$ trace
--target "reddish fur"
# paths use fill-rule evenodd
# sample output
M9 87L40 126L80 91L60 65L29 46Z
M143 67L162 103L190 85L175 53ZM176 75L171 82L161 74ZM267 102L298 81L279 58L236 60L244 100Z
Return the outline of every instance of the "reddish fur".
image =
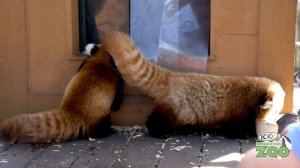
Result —
M33 143L43 143L51 141L63 141L76 138L83 136L90 136L92 132L108 131L110 127L109 121L103 121L109 118L111 105L112 105L116 92L118 83L120 80L120 76L118 72L111 63L110 55L104 51L102 46L95 56L90 56L84 61L86 62L77 74L70 81L65 91L61 105L59 109L35 114L23 115L15 116L5 120L0 124L0 128L3 138L8 141L12 141L21 140ZM100 125L104 127L96 131L92 129Z
M104 38L104 44L106 49L112 56L120 73L129 85L138 89L145 94L155 99L159 107L162 104L172 108L172 112L177 120L174 124L179 126L184 125L195 125L205 127L222 125L227 122L234 122L244 120L250 120L253 124L256 118L260 120L264 120L277 114L281 111L284 101L284 92L280 85L276 82L267 78L251 77L219 76L206 74L190 73L186 73L171 71L153 64L146 60L139 51L130 37L123 33L119 32L115 32ZM270 101L271 107L261 108Z

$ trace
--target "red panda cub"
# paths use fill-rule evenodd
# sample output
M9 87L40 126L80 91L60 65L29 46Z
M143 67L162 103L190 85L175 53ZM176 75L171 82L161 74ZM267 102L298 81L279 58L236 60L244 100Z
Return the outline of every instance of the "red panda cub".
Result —
M150 134L155 137L163 137L168 134L173 130L185 128L219 128L224 135L228 137L243 137L247 135L255 135L255 120L273 120L276 115L282 110L284 103L284 99L285 93L280 84L270 79L257 77L248 77L218 76L206 74L177 72L166 69L152 63L143 58L143 56L129 36L120 32L115 32L104 38L105 49L111 54L119 71L126 82L131 86L136 88L145 94L155 99L155 108L148 118L146 125Z
M122 98L122 93L123 83L110 55L100 46L90 44L86 47L91 51L91 55L86 58L79 68L78 72L69 82L64 93L62 101L59 109L32 114L26 114L12 117L3 121L0 125L0 130L4 139L8 141L15 141L20 140L31 143L44 143L54 141L63 141L80 137L99 136L105 136L112 133L110 117L110 110L117 110L120 105Z

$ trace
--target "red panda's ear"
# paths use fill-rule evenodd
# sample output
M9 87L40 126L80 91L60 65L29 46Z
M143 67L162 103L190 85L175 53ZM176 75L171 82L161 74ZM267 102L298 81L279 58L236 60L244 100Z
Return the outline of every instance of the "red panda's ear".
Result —
M260 97L259 101L259 105L261 109L266 110L272 108L273 104L273 97L271 93L267 92L268 93L265 93Z
M261 109L266 110L272 108L273 104L273 102L269 100L267 101L266 101L262 104L260 106Z
M92 49L90 53L90 55L95 55L99 50L99 49L98 45L95 45Z

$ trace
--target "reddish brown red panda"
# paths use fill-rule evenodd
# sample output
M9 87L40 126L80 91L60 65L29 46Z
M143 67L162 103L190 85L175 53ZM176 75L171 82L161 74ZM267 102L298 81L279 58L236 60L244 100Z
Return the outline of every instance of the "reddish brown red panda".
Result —
M10 141L22 140L27 142L36 143L43 143L51 141L62 141L70 139L74 139L79 137L100 136L108 135L112 133L110 117L110 113L111 109L117 110L120 105L122 98L122 89L123 87L122 80L109 54L104 50L102 46L98 47L97 45L89 45L91 51L93 55L87 57L80 67L77 74L75 74L68 84L64 93L62 101L59 109L33 114L26 114L12 117L3 121L0 125L0 129L5 140Z
M106 49L112 56L119 71L126 82L131 86L136 88L145 94L155 99L155 107L147 122L147 127L151 135L160 138L174 129L187 126L194 126L204 128L218 127L224 130L228 128L230 136L245 134L250 131L255 134L255 120L267 120L271 119L279 113L283 107L285 93L280 84L267 78L253 77L218 76L205 74L193 73L185 73L168 70L152 63L143 58L142 54L136 47L133 41L125 34L120 32L116 32L104 38L104 44Z

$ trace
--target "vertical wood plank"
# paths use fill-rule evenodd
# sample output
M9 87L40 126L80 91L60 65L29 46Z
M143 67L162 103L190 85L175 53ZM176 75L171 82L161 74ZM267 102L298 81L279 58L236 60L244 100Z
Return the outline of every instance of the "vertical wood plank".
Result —
M69 56L68 57L67 45L68 31L70 31L67 26L68 17L65 15L72 15L71 11L66 12L68 1L55 0L49 1L29 0L31 1L26 1L26 24L28 40L28 49L29 53L28 56L29 86L29 94L62 94L66 86L72 75L76 73L76 70L80 63L80 61L72 61L68 60Z
M261 0L260 17L259 40L259 45L258 76L265 76L276 80L281 83L283 87L286 92L285 104L283 112L292 112L293 82L294 60L295 32L296 10L296 0Z
M208 61L209 61L208 64L209 66L210 61L215 61L216 59L216 49L217 51L216 44L216 33L217 35L216 26L216 22L217 10L216 6L217 4L217 0L211 0L211 6L210 11L211 9L210 27L211 25L210 30L210 53Z
M1 0L0 3L0 70L0 79L1 77L0 86L0 121L4 119L13 115L27 112L27 61L26 57L27 53L26 46L26 33L25 20L24 13L25 13L23 0Z

